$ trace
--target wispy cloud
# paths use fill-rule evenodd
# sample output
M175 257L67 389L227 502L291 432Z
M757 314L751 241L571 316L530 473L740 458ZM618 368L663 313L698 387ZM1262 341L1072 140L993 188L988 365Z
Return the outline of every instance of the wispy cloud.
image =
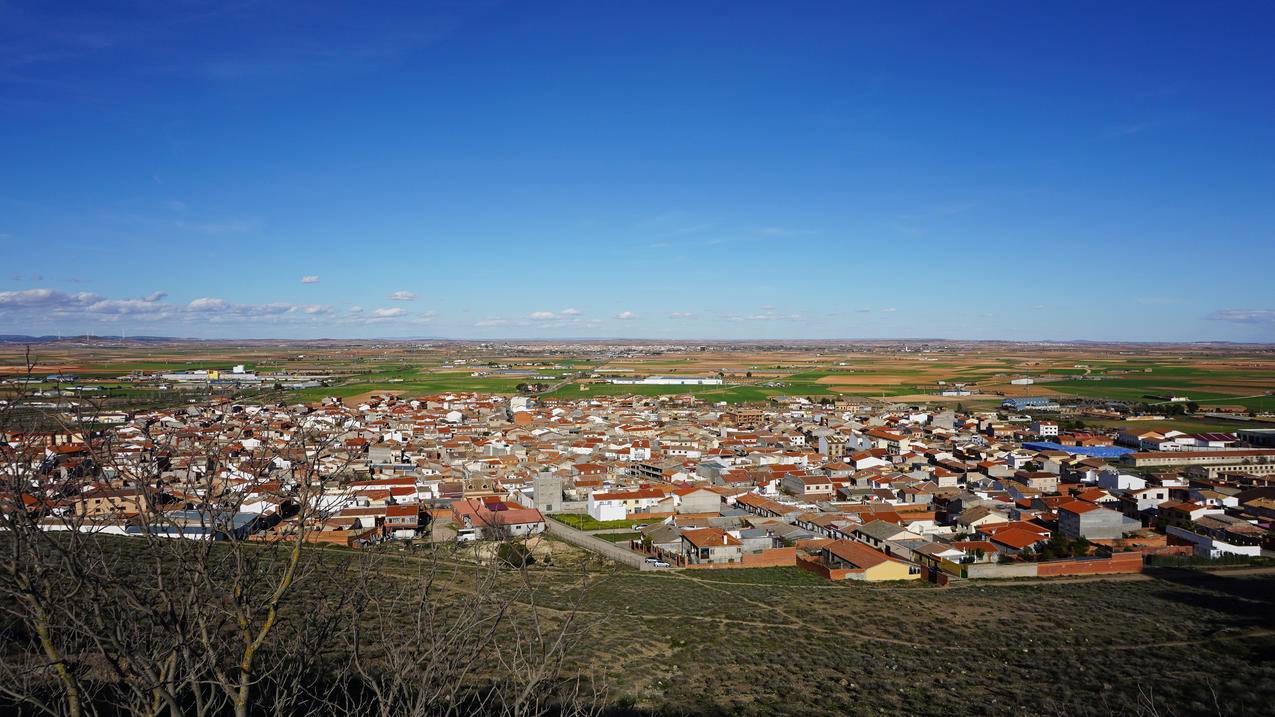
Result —
M397 301L413 301L419 297L415 292L404 290L399 290L391 293L388 298Z
M108 221L128 225L180 231L208 236L218 236L253 232L259 230L263 224L261 220L256 218L194 219L175 219L163 216L150 216L139 214L110 214L102 218Z
M557 312L545 310L535 311L530 313L527 318L539 321L556 321L577 322L582 314L580 310L573 308L568 308Z
M261 221L254 219L244 220L210 221L175 221L171 224L178 229L212 236L255 231L261 226Z
M317 275L306 275L301 277L300 283L305 284L315 284L320 283L320 277Z
M1248 324L1254 324L1275 323L1275 309L1226 309L1212 312L1205 318L1212 320Z
M636 319L639 317L635 312L625 310L619 313L614 316L615 319L624 321Z
M1140 134L1156 126L1156 122L1143 121L1124 124L1109 128L1102 133L1102 137L1106 139L1116 139Z
M756 234L768 238L791 238L815 235L816 231L780 226L763 226L751 230Z
M751 314L727 314L720 317L722 320L734 322L752 321L757 322L765 322L769 321L780 322L791 322L806 321L805 317L799 313L784 313L776 311L773 307L763 307L762 312Z

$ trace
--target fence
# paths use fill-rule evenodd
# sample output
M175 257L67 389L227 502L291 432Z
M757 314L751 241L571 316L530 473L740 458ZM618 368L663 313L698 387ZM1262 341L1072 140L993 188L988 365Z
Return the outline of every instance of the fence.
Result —
M1210 558L1192 555L1152 555L1147 557L1147 565L1153 567L1203 567L1226 566L1260 566L1273 564L1269 559L1238 555L1225 555L1214 558Z
M568 526L555 520L550 519L545 521L547 530L551 534L568 542L623 564L642 570L650 570L657 569L653 565L646 563L644 557L623 547Z

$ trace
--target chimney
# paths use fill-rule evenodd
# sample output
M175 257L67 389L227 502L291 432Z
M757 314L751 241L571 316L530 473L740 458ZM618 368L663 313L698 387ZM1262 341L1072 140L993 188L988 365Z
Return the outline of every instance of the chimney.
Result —
M728 536L725 532L722 539L723 545L726 545L728 542Z

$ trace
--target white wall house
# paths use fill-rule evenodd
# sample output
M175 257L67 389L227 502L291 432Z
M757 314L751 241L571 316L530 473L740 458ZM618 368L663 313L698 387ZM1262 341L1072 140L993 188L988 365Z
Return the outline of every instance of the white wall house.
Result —
M1187 540L1193 544L1196 555L1203 557L1214 558L1226 555L1261 556L1261 545L1236 545L1226 542L1176 526L1168 526L1165 531L1170 535Z
M1128 474L1124 474L1114 470L1104 470L1099 473L1097 482L1100 487L1110 490L1140 490L1146 487L1146 481L1140 477Z
M595 519L601 521L625 519L629 513L647 511L662 500L666 496L662 491L648 489L619 492L595 492L589 496L586 509L589 515Z

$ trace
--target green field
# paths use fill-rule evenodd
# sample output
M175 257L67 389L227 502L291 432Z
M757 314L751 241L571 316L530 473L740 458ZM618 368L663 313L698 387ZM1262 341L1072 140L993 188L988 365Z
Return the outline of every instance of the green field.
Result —
M385 379L368 381L364 380L335 386L303 389L295 393L304 401L316 401L329 396L344 398L370 392L382 391L399 393L408 397L453 391L513 394L517 385L529 381L523 378L474 377L467 374L423 374L412 370L401 376L396 375L389 378L403 378L402 382Z
M1134 347L1127 351L1064 346L1039 348L987 345L925 356L899 351L795 348L774 351L724 345L678 355L662 350L628 352L618 357L558 349L541 353L525 346L503 351L491 346L459 345L351 344L307 346L220 344L113 347L39 346L37 374L63 372L91 379L107 379L134 371L154 372L177 369L224 368L239 362L260 372L287 370L325 374L327 386L291 394L303 402L386 390L410 396L452 391L512 394L520 383L563 383L547 398L586 399L591 397L692 395L711 403L763 402L775 396L886 398L937 393L940 381L974 384L987 396L1032 394L1147 402L1149 395L1185 395L1201 404L1241 404L1254 411L1275 411L1275 365L1271 355L1256 349L1229 351ZM634 376L664 373L708 375L724 372L729 383L723 386L653 386L594 383L581 386L571 375L592 370ZM0 362L13 374L22 362L22 347L0 350ZM1046 378L1033 386L1009 386L1009 379L1020 376ZM554 379L500 373L501 367L528 370ZM472 371L491 371L489 376L472 377ZM444 365L456 366L457 370L439 370ZM1085 374L1102 380L1080 380ZM819 383L832 376L837 383Z
M1127 421L1085 418L1081 419L1086 428L1145 431L1177 430L1189 433L1218 432L1233 432L1248 428L1275 427L1275 424L1190 417L1175 417L1170 419L1155 421Z
M771 396L788 395L819 397L836 395L827 386L811 384L774 388L751 385L695 386L677 386L614 384L603 383L585 384L588 390L582 389L578 383L569 383L556 390L545 394L544 397L572 400L587 399L591 397L692 395L704 401L734 403L767 401Z
M1103 398L1135 402L1156 402L1147 396L1183 395L1200 404L1202 410L1207 410L1208 404L1243 405L1251 410L1262 411L1275 411L1275 396L1263 394L1268 390L1275 390L1275 385L1259 388L1246 395L1219 393L1215 391L1198 390L1196 386L1208 386L1212 382L1229 378L1224 375L1205 375L1192 378L1162 375L1156 373L1134 378L1123 377L1093 381L1079 381L1055 382L1044 384L1049 390L1085 398Z

